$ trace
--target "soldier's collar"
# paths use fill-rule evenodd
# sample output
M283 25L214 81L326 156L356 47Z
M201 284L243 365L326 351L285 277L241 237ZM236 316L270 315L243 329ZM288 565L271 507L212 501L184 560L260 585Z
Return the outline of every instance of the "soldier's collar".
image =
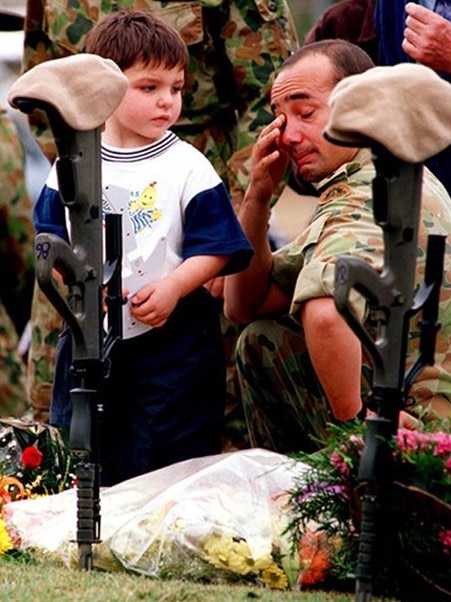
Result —
M353 160L340 166L334 173L320 181L316 187L317 195L321 195L322 192L332 184L338 181L347 179L352 175L361 169L363 165L371 161L371 153L370 149L364 148L359 150Z

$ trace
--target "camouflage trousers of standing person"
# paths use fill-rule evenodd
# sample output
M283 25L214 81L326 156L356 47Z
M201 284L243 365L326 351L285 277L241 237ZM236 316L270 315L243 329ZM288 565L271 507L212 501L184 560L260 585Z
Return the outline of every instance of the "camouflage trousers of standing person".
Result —
M34 287L31 316L31 340L28 358L27 379L27 390L32 407L34 420L40 422L48 422L54 374L57 344L62 327L62 320L60 316L50 303L36 282Z
M247 326L240 335L237 345L237 369L250 443L254 447L259 447L281 453L286 453L298 451L312 452L319 448L317 438L324 440L328 423L335 422L325 396L311 363L301 327L289 317L274 320L258 320ZM367 397L371 387L371 374L368 367L363 366L362 375L362 397ZM337 358L337 362L346 360L346 358Z
M26 392L26 367L24 362L18 352L18 336L13 323L9 317L3 305L0 304L0 363L1 367L0 374L0 417L22 417L29 409L29 405Z

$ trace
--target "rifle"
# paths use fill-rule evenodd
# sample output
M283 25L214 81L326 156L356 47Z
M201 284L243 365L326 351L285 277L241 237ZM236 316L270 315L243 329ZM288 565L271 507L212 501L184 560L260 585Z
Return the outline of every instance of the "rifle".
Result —
M366 418L366 432L365 443L360 462L358 476L363 492L361 499L361 518L359 548L356 576L356 602L366 602L371 599L372 583L383 554L383 548L393 484L391 442L397 431L400 410L406 407L409 390L416 377L426 365L433 365L436 335L440 325L437 320L439 295L442 279L445 236L431 234L428 238L427 258L424 282L414 294L418 231L421 203L422 163L408 163L399 159L377 143L373 143L372 148L376 174L372 184L375 222L383 229L384 245L384 265L380 274L365 262L357 258L342 256L337 260L334 297L337 308L369 353L374 363L373 385L368 407L376 413ZM349 309L348 300L352 287L366 297L377 332L375 339L371 337ZM405 371L406 353L410 318L421 309L422 313L419 356L409 371Z
M106 264L103 265L101 164L100 153L100 125L84 131L75 129L65 121L52 100L42 100L42 93L36 96L23 94L14 98L14 105L26 114L38 109L45 111L49 119L56 145L58 157L56 167L61 201L68 211L70 220L70 243L51 233L39 233L35 239L36 273L38 284L69 327L73 339L72 367L78 386L70 391L73 408L69 439L71 450L78 458L77 470L77 526L76 537L79 553L79 568L89 570L93 567L92 545L100 541L100 463L99 459L101 424L103 410L102 395L102 383L108 371L109 355L114 344L122 335L122 304L121 265L122 261L121 218L118 214L107 216L105 227ZM60 292L53 277L54 268L61 276L69 291L66 299ZM103 288L107 286L108 329L105 336L103 325ZM49 61L48 67L51 71L54 61Z

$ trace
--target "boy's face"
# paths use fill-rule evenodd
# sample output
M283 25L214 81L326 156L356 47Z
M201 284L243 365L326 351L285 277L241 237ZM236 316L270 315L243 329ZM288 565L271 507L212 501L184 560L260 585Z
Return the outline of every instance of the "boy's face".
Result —
M129 81L129 87L120 105L105 124L104 138L105 142L114 146L129 147L143 146L159 139L177 120L181 112L182 98L181 94L184 83L184 71L179 67L169 69L161 65L137 63L124 71Z

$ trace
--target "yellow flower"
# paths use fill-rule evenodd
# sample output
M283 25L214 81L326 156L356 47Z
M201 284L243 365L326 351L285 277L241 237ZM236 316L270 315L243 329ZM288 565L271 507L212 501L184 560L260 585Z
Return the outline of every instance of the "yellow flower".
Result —
M13 544L10 536L6 528L4 521L0 518L0 556L13 548Z
M253 572L258 573L263 570L272 566L274 562L270 552L268 552L268 553L257 558L254 562L253 568Z
M209 535L205 540L203 545L209 562L219 568L225 568L236 574L243 575L247 575L251 573L258 575L260 571L270 566L273 562L270 553L257 559L253 558L249 547L247 543L244 539L238 539L234 538L230 535L223 535L216 533Z
M227 559L232 549L232 544L233 542L231 537L226 537L216 533L211 533L205 540L203 545L209 561L215 566L222 569L227 563Z
M266 585L272 589L286 589L289 585L287 577L284 571L279 567L275 563L271 566L262 571L261 577L263 581Z
M241 575L245 575L252 572L254 564L248 544L243 539L238 541L234 541L230 552L227 559L227 567L233 572Z

